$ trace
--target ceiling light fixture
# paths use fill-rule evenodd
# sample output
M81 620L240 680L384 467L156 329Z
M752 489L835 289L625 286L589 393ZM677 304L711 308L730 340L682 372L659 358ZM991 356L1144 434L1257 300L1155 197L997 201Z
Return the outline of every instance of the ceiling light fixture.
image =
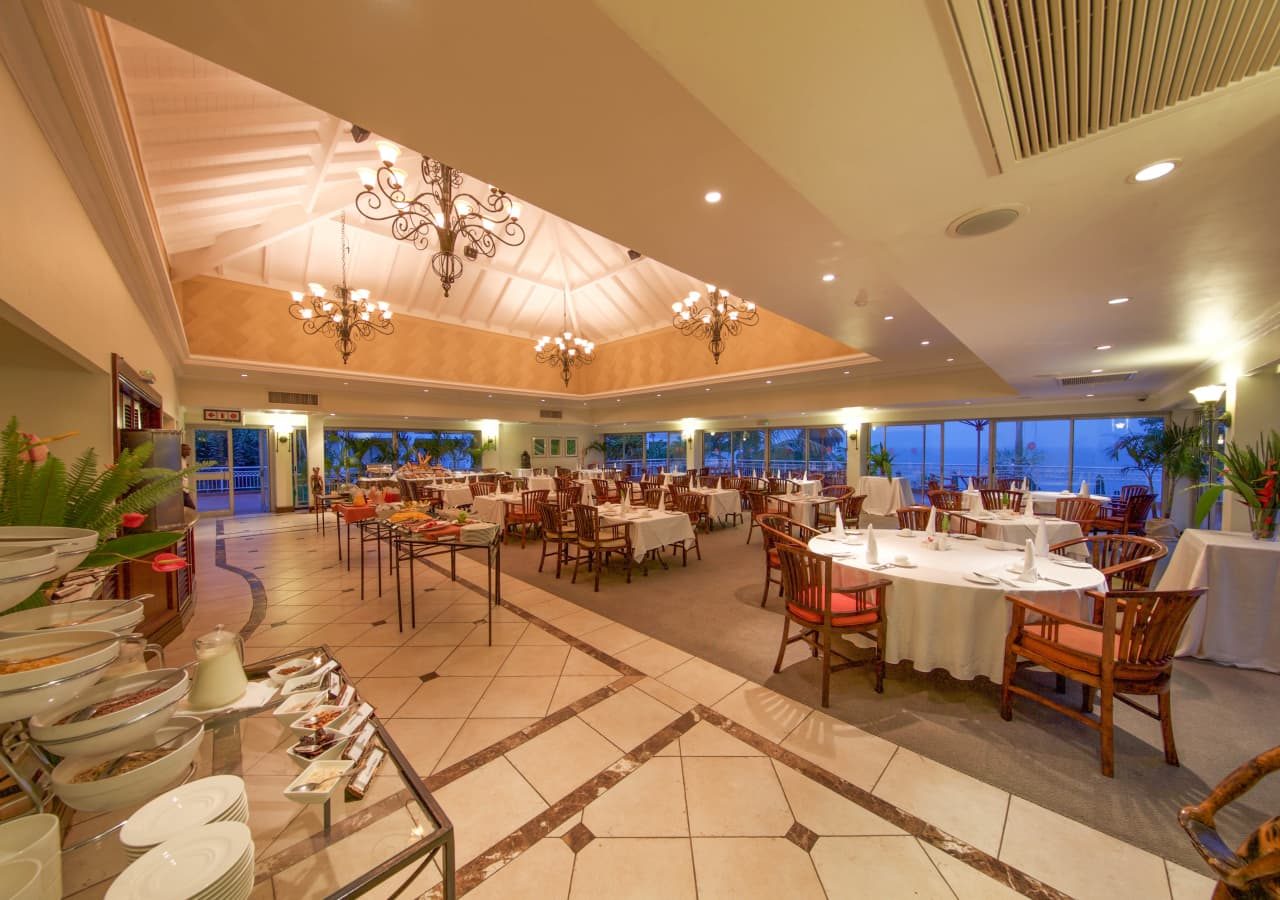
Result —
M362 215L376 221L392 220L391 233L395 239L411 242L418 250L428 250L433 232L439 248L431 257L431 268L440 279L446 298L451 287L462 274L463 262L458 253L473 261L480 255L493 258L498 242L516 247L525 241L525 230L519 223L521 208L505 191L490 185L487 196L482 200L463 190L463 175L452 167L423 155L420 164L422 191L411 197L407 192L407 174L394 165L402 150L390 142L380 141L376 143L382 164L376 171L363 166L357 171L364 188L356 197L355 206Z
M836 278L835 274L831 273L827 273L822 275L822 282L833 282Z
M545 363L560 368L562 380L567 389L574 367L591 365L594 358L594 342L576 336L569 330L567 313L568 295L567 289L562 296L562 333L554 337L544 335L535 345L536 358L539 363Z
M241 373L239 377L246 378L248 377L247 373Z
M928 346L930 345L931 341L927 340L923 340L920 342L921 346Z
M948 357L947 359L946 357L946 362L951 363L955 361L955 357Z
M1095 349L1099 351L1104 351L1112 349L1112 345L1106 344L1101 345L1097 345Z
M716 364L724 350L726 338L740 333L743 326L751 327L759 323L759 313L755 303L734 297L724 290L708 284L706 288L707 294L705 301L697 291L692 291L682 300L672 304L673 326L685 336L699 337L707 340Z
M1131 180L1138 183L1153 181L1170 174L1177 167L1177 160L1163 160L1146 166L1140 169L1131 176Z
M714 204L720 202L722 198L721 191L713 190L707 192L704 196L705 201L710 204Z
M1129 302L1130 298L1126 297L1119 297L1108 300L1108 305L1120 305Z
M895 317L892 315L886 315L883 317L884 321L893 321Z
M1095 394L1091 393L1088 393L1084 396L1087 398L1091 398L1095 397Z
M1099 374L1103 372L1103 369L1099 368L1095 368L1090 370L1090 374Z
M346 235L345 212L340 220L341 283L333 285L334 299L327 299L325 287L317 283L309 284L310 296L301 291L291 291L292 301L289 310L290 315L301 322L305 334L319 334L333 339L345 365L356 348L355 339L372 339L376 333L389 334L394 332L391 310L386 302L369 300L369 291L365 289L351 289L348 284L348 264L350 248Z

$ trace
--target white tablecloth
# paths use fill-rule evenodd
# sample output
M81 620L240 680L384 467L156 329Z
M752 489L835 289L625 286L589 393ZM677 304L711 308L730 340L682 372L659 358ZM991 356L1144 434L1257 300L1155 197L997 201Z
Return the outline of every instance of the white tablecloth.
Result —
M528 484L530 490L549 490L553 495L556 489L554 479L552 476L541 475L543 476L528 476Z
M1027 539L1034 539L1038 525L1042 520L1045 524L1048 544L1051 545L1082 537L1082 530L1077 522L1044 517L1020 516L1012 518L1004 518L996 514L984 512L970 512L967 516L983 524L983 537L1023 546ZM1088 555L1082 546L1073 549L1072 555L1083 559Z
M777 495L768 496L768 506L779 509L790 518L809 526L815 527L817 510L821 510L825 512L832 510L838 498L816 497L797 494Z
M899 508L907 507L914 504L914 496L907 479L900 477L889 478L881 476L864 476L858 478L857 493L867 496L862 509L867 513L882 516L894 515Z
M1017 576L1006 572L1008 566L1021 564L1021 554L989 549L983 540L951 541L950 550L938 552L926 550L918 534L908 538L876 531L879 558L884 563L906 553L916 568L892 567L874 574L893 580L886 599L886 660L894 663L909 659L918 672L942 668L956 678L967 680L982 674L997 684L1002 681L1004 645L1011 619L1010 605L1005 599L1006 592L1021 595L1052 611L1083 619L1092 613L1092 603L1084 597L1084 590L1104 587L1103 573L1091 568L1075 568L1042 558L1037 562L1040 573L1071 585L1066 588L1042 580L1033 586L1016 583ZM819 537L809 543L817 553L853 552L837 559L835 581L839 584L839 565L867 570L865 533L845 544ZM1004 578L1013 583L987 587L967 581L964 576L975 571Z
M630 533L635 561L640 561L646 553L672 543L694 538L692 524L687 514L681 512L633 508L630 518L623 519L618 513L619 507L615 505L601 505L600 518L603 525L627 524Z
M741 513L741 499L738 491L727 489L713 489L693 488L694 492L707 497L708 515L714 520L722 519L729 515Z
M1035 513L1042 515L1052 515L1056 513L1056 504L1058 499L1065 498L1072 498L1077 496L1076 492L1070 492L1032 491L1031 494ZM1091 498L1105 505L1110 502L1111 498L1105 495L1092 495Z
M823 482L818 479L789 479L790 483L796 486L799 493L804 496L818 496L821 492Z
M1237 666L1280 672L1280 543L1255 541L1248 534L1191 529L1184 531L1159 583L1160 591L1208 587L1191 613L1177 651L1179 655L1189 655Z
M521 497L520 493L492 493L492 494L476 496L472 502L472 512L483 521L497 524L501 529L505 527L506 502L521 503Z

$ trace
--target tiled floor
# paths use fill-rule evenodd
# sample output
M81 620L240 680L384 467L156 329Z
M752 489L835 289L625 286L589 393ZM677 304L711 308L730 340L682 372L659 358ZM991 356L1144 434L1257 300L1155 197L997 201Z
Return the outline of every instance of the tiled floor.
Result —
M309 529L255 534L248 519L223 540L226 564L253 575L266 593L260 622L245 643L251 660L322 641L330 645L445 809L456 827L459 890L479 898L877 897L1002 898L1016 895L1174 899L1209 896L1208 879L931 761L533 586L504 579L505 608L495 608L492 647L480 594L419 568L418 627L397 630L393 583L384 579L384 596L360 602L358 575L338 566L332 531L323 540ZM249 581L214 564L214 528L202 524L199 607L190 635L220 622L237 629L251 616ZM315 813L282 800L251 809L255 840L279 847L307 836ZM304 861L260 884L253 898L320 896L351 874ZM285 776L265 719L244 772L268 790ZM411 822L390 818L370 825L365 847L349 863L393 852ZM482 566L459 559L459 578L484 584ZM106 887L82 872L73 886L94 885L77 897L100 896ZM406 897L434 891L435 874L411 884ZM170 658L182 660L188 640L177 641Z

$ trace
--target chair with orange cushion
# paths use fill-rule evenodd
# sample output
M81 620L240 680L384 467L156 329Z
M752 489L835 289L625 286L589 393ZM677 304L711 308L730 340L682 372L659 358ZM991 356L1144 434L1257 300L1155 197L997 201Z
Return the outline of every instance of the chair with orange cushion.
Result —
M791 541L781 542L777 545L786 597L784 624L781 644L773 672L780 673L787 646L800 639L808 643L814 656L821 654L823 667L821 701L823 707L829 706L830 673L870 662L873 667L876 693L883 693L885 634L885 599L890 580L851 570L841 569L842 585L833 583L833 559ZM862 634L875 637L875 651L869 659L855 660L831 648L833 639L852 634ZM800 634L789 636L792 622L800 627ZM844 662L832 667L831 656L838 656Z
M927 495L932 506L940 510L953 511L963 511L963 492L944 490L930 490Z
M844 494L838 495L838 501L826 509L820 507L816 516L816 523L819 529L828 530L835 528L835 513L837 509L840 511L842 522L846 528L855 529L859 527L861 514L866 495L857 494L847 488Z
M1100 501L1089 498L1077 497L1061 497L1056 500L1055 507L1055 516L1060 519L1075 522L1080 525L1082 532L1087 532L1100 514L1101 505Z
M783 589L780 558L778 554L778 545L785 543L803 547L807 546L807 541L814 536L821 534L819 530L789 518L779 513L767 513L758 517L758 524L762 531L765 552L766 576L761 605L766 606L770 584L777 584L779 588L779 597L783 596ZM772 577L774 572L778 573L777 578Z
M1174 655L1185 622L1205 589L1179 591L1114 591L1104 595L1092 590L1086 593L1102 606L1101 624L1079 621L1044 608L1016 595L1005 595L1013 608L1013 617L1006 641L1001 707L1001 717L1011 721L1013 695L1023 696L1083 723L1101 733L1101 773L1108 778L1114 775L1113 709L1116 699L1161 722L1166 763L1179 765L1174 739L1169 688ZM1055 700L1013 682L1020 661L1045 668L1084 687L1081 709L1072 709ZM1158 704L1155 712L1125 695L1156 695ZM1100 691L1100 715L1096 720L1092 714L1094 688ZM1038 618L1029 623L1028 614Z
M577 541L580 551L575 560L571 583L575 583L580 563L583 559L587 560L589 568L594 567L595 571L594 591L599 592L600 575L610 555L616 553L621 555L627 583L631 582L633 554L629 528L626 524L602 525L599 519L599 512L596 507L580 504L574 507L574 516L577 534Z
M526 546L529 526L539 527L541 522L541 516L538 510L538 505L546 502L549 491L545 489L521 491L519 502L506 501L505 524L508 530L516 526L520 527L521 541L521 549Z
M1118 510L1114 507L1111 515L1102 516L1094 520L1091 527L1091 533L1095 534L1100 533L1145 535L1145 525L1156 496L1150 493L1131 495Z
M1006 489L993 489L986 488L979 490L984 510L1007 510L1022 511L1023 494L1019 491Z
M764 491L752 490L745 493L748 502L749 526L746 544L750 543L754 531L759 525L759 518L764 515L769 514L767 506L768 496Z
M898 509L897 513L900 529L922 530L926 528L931 508L924 506L911 506Z

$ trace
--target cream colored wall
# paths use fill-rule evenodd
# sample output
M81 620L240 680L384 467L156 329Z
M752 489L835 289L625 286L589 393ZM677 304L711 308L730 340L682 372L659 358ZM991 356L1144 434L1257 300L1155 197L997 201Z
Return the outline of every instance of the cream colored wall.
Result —
M1255 444L1261 435L1280 428L1280 376L1275 369L1275 362L1270 362L1267 368L1254 374L1237 378L1228 393L1227 407L1233 416L1228 439L1238 443ZM1246 507L1234 499L1234 495L1227 494L1224 499L1223 514L1223 531L1249 531L1250 524Z
M179 401L174 371L159 342L121 280L97 234L6 68L0 68L0 194L4 208L0 221L0 320L0 327L16 328L58 349L88 370L84 376L68 375L57 384L0 360L0 415L19 405L25 407L24 426L47 433L71 423L85 435L79 444L95 446L109 457L112 409L108 385L112 351L120 354L136 369L152 369L156 375L155 389L162 395L166 412L175 413Z
M581 424L550 423L503 423L500 429L497 467L511 471L520 466L520 455L523 450L529 452L532 466L550 468L558 465L571 468L578 467L585 454L586 445L598 439L594 427ZM532 457L532 442L535 437L560 438L563 446L563 439L567 437L578 438L578 453L576 457Z
M48 436L73 431L78 433L53 445L50 451L65 461L71 461L89 447L97 448L102 465L109 462L112 431L110 418L101 411L110 409L110 376L105 373L76 368L26 368L9 366L0 361L0 414L6 423L9 416L16 416L23 431ZM11 327L0 321L0 329Z

